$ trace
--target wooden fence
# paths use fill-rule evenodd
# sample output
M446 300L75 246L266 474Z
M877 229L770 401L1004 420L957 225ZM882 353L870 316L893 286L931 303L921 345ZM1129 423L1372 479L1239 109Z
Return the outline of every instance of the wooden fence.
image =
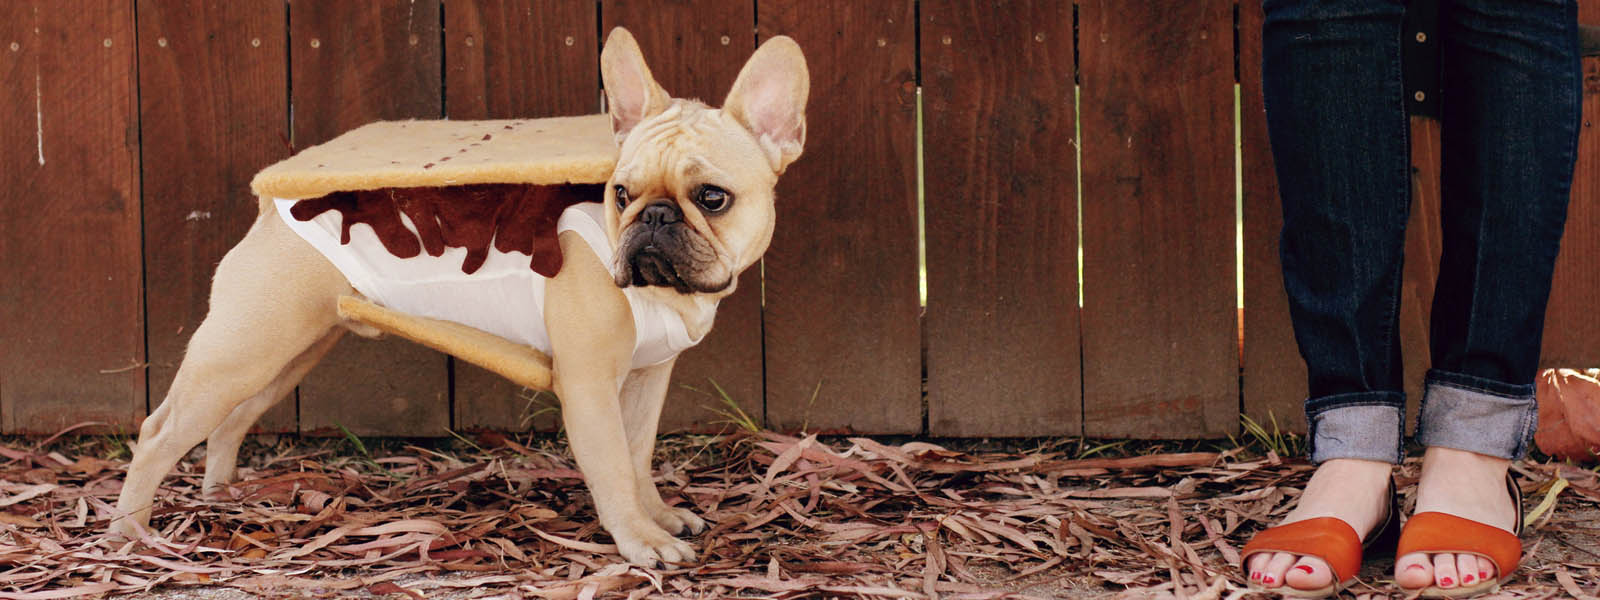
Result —
M0 2L0 417L5 432L44 433L89 420L126 431L163 398L191 333L204 315L213 266L257 215L246 184L258 168L376 119L531 117L599 112L598 46L611 26L629 26L669 92L718 102L759 40L780 33L798 39L813 76L807 155L782 178L777 233L762 268L746 273L707 341L680 360L665 428L714 426L724 396L773 428L962 436L1214 437L1237 431L1242 413L1299 427L1304 371L1293 344L1276 256L1279 213L1262 115L1259 81L1259 4L1251 0L954 1L950 0L292 0L38 0ZM347 339L260 427L264 431L436 436L455 429L552 427L545 403L483 371L403 341ZM1600 365L1600 231L1600 138L1585 120L1579 170L1545 338L1547 364ZM1408 379L1417 381L1426 365L1426 314L1438 251L1438 136L1433 123L1417 120L1414 157L1417 182L1402 312ZM1237 311L1236 202L1242 188L1243 312ZM1585 113L1600 109L1600 68L1586 63ZM926 246L926 308L919 301L919 240ZM1600 0L1583 0L1586 21L1600 20Z

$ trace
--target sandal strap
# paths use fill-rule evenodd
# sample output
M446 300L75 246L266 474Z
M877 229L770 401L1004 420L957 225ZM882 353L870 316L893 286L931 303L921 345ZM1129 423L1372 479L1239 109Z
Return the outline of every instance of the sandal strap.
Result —
M1425 512L1413 515L1405 524L1396 551L1396 557L1416 552L1432 554L1437 553L1469 554L1488 559L1495 565L1497 576L1503 579L1516 569L1521 557L1522 547L1518 536L1505 530L1472 520L1440 512Z
M1259 533L1243 548L1241 561L1247 561L1251 555L1266 552L1280 552L1319 558L1328 564L1333 573L1336 584L1354 576L1359 572L1362 556L1362 545L1359 534L1345 521L1332 517L1320 517L1269 528Z

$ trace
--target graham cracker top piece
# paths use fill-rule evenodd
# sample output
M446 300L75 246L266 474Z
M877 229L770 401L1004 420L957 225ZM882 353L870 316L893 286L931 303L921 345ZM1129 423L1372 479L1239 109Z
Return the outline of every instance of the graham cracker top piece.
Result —
M264 198L299 199L318 197L334 192L399 187L420 187L491 183L557 184L606 182L615 166L617 153L608 114L517 120L450 121L430 120L375 122L350 131L330 141L303 150L289 158L263 169L251 182L254 193Z

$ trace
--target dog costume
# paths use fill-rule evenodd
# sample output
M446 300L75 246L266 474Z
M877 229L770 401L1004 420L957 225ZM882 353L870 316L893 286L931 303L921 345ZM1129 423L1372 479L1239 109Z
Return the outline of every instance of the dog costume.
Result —
M605 228L602 186L615 166L616 150L608 115L523 120L379 122L363 126L262 170L251 183L263 213L272 212L334 265L364 298L340 298L340 313L347 318L427 345L484 367L527 387L548 388L550 341L544 327L544 285L562 267L559 232L577 232L604 264L611 264L613 251ZM695 344L678 314L631 287L624 289L637 331L632 368L661 364Z

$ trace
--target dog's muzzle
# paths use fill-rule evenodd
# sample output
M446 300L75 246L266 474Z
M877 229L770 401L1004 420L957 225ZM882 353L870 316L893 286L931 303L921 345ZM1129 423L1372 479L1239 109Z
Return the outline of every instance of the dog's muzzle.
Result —
M669 202L657 202L644 208L633 223L624 229L615 280L619 287L638 286L653 286L670 287L682 293L719 291L727 285L706 285L694 280L699 260L715 261L715 256L698 256L705 253L684 221L682 212L676 204Z

